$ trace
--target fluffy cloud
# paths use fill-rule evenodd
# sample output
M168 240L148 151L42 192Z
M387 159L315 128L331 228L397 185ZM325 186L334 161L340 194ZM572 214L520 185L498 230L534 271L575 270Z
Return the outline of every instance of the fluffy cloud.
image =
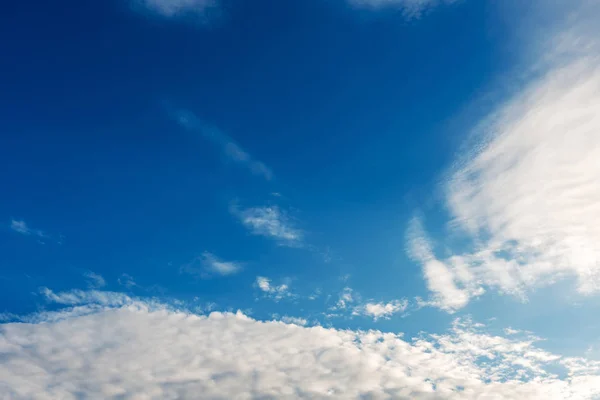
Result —
M278 285L274 285L270 279L262 276L257 276L255 283L255 287L262 291L264 295L277 301L278 301L286 297L291 297L292 293L290 292L289 285L285 283Z
M198 316L166 309L153 309L139 302L115 309L101 309L87 315L72 315L58 322L7 324L0 325L0 391L10 398L138 398L175 399L196 398L200 392L204 398L248 399L253 398L368 398L471 399L483 398L508 399L587 399L600 394L600 364L581 358L564 358L537 348L533 338L510 339L485 333L482 326L465 320L456 320L451 330L444 334L422 336L408 341L392 333L346 331L316 327L306 328L281 322L259 322L243 315L215 312L208 316ZM547 370L557 366L567 371L562 378Z
M220 259L212 253L205 251L201 256L197 257L193 260L180 268L180 272L191 274L206 278L214 275L227 276L236 274L242 270L242 264L234 261L225 261Z
M187 111L176 111L173 115L177 122L188 131L199 134L204 138L218 146L228 159L251 171L255 175L260 176L267 180L273 179L273 172L263 163L255 159L231 138L216 128L202 121L192 113Z
M445 185L446 205L452 216L451 227L471 242L470 247L451 250L451 256L440 259L434 254L432 243L414 221L409 230L409 251L422 265L425 278L436 305L450 310L463 307L472 297L481 294L486 287L524 298L531 288L552 284L561 279L576 278L579 293L588 294L600 291L600 209L600 77L600 50L589 32L578 35L573 30L554 36L562 51L553 55L547 70L477 126L476 131L480 139L473 150L457 161ZM584 55L575 51L581 47L585 49ZM566 48L578 54L566 54Z
M353 311L353 315L362 315L366 316L371 317L376 321L381 318L388 319L394 314L398 313L402 313L406 311L408 307L408 301L404 299L405 300L394 300L388 303L382 302L377 303L373 302L369 302L365 304L355 308Z
M244 209L240 209L236 206L231 206L231 213L239 219L241 223L255 235L265 236L274 239L281 245L293 247L300 247L303 243L303 232L293 226L287 215L276 206L256 207Z

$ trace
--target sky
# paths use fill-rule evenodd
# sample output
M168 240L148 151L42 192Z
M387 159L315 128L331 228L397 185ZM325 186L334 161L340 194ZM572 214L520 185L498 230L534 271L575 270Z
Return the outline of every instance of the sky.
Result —
M600 399L600 67L600 5L593 1L377 0L128 0L43 2L34 1L6 3L0 16L0 251L0 397L11 399L180 399L362 398L367 399Z

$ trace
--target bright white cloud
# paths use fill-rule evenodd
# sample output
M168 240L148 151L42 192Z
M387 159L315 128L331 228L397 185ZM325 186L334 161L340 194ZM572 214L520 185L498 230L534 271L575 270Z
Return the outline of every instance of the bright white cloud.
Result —
M180 125L190 132L199 134L205 139L217 145L228 159L248 169L254 174L262 177L267 180L273 179L273 173L265 164L260 161L256 160L246 151L230 137L216 128L204 122L192 113L187 111L179 111L174 113L174 117Z
M571 277L576 279L579 292L584 294L599 293L600 287L600 204L600 94L600 52L594 36L587 32L576 35L577 29L554 35L562 52L553 55L546 72L541 74L514 97L501 106L476 128L481 140L463 159L458 160L445 185L446 204L453 217L451 227L471 240L470 248L453 249L451 256L441 259L435 256L431 243L422 229L409 228L409 248L413 257L421 262L425 279L437 305L450 310L463 307L472 297L481 294L486 287L523 298L531 288L552 284L559 280ZM575 53L566 55L566 48Z
M293 296L291 292L288 284L284 283L278 285L274 285L270 279L266 277L258 276L255 282L255 287L262 291L265 296L274 299L276 302L284 298Z
M236 274L241 271L243 267L241 263L233 261L224 261L213 254L206 251L201 255L190 262L184 265L180 268L180 272L186 273L199 276L203 278L207 278L215 275L224 276L228 276Z
M138 4L153 12L165 17L176 17L184 15L189 15L204 16L205 13L217 6L217 2L214 0L133 0Z
M281 245L293 247L301 247L303 243L303 232L293 226L286 214L276 206L256 207L244 209L240 209L236 206L231 206L231 213L237 217L243 225L251 231L255 235L259 235L269 237L274 239Z
M408 301L404 299L402 300L394 300L388 303L382 302L377 303L373 302L369 302L363 305L354 308L353 313L355 315L362 315L367 316L372 318L376 321L381 318L388 319L394 314L403 313L407 310L408 306Z
M360 398L433 399L589 399L600 394L600 364L585 359L561 357L537 348L533 339L517 340L486 334L481 325L458 319L446 334L426 335L407 341L400 335L375 331L360 332L291 325L280 322L259 322L241 314L213 313L207 317L163 309L153 310L140 302L115 309L99 309L87 315L74 314L57 322L6 324L0 325L0 390L10 398L126 398L195 399L200 392L204 398L248 399L253 398L327 398L350 399ZM557 365L568 371L563 379L548 371Z
M103 277L100 275L91 271L86 271L83 275L86 279L90 288L99 288L103 287L107 284L106 283Z

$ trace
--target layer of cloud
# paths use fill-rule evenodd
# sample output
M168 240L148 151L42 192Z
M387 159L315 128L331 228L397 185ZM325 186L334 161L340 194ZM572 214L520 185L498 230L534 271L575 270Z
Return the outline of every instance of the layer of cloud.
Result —
M371 317L375 321L382 318L384 319L388 319L394 314L407 312L406 311L409 305L408 300L402 299L404 300L394 300L387 303L383 302L368 302L365 304L354 308L353 315L361 315Z
M489 288L524 298L531 289L550 284L566 278L576 278L578 292L585 294L598 293L600 288L600 226L597 222L600 218L600 90L600 52L592 34L574 29L554 35L561 50L545 61L545 72L526 86L523 91L502 105L476 128L480 140L473 150L457 161L445 184L446 204L452 216L451 229L467 237L471 244L468 248L451 249L451 255L443 258L435 256L434 245L414 220L409 231L409 249L412 256L420 262L435 305L451 310L460 308Z
M280 300L287 297L292 297L293 295L290 290L289 284L285 283L278 284L273 284L272 280L266 277L258 276L255 282L255 287L259 289L263 294L263 296L268 297L276 301Z
M99 309L87 315L74 314L57 322L6 324L0 325L0 391L10 398L128 398L193 399L201 393L204 398L312 398L478 399L483 398L508 399L588 399L600 394L600 364L585 359L561 357L537 348L533 337L507 338L486 333L481 325L465 320L456 320L451 330L444 334L420 336L407 341L400 335L375 331L346 331L316 327L307 328L281 322L259 322L239 313L235 314L214 312L207 317L162 309L154 310L140 302L115 309ZM566 373L561 378L549 370L562 368Z
M276 206L254 207L245 209L241 209L234 205L230 210L232 215L236 216L245 227L253 234L268 237L276 240L278 244L293 247L300 247L303 245L304 233L293 225L286 213Z
M226 157L230 160L249 170L254 174L262 177L267 180L273 179L273 173L265 164L260 161L256 160L246 151L230 137L216 128L202 121L192 113L187 111L178 111L173 114L178 123L188 131L199 134L204 138L218 146Z

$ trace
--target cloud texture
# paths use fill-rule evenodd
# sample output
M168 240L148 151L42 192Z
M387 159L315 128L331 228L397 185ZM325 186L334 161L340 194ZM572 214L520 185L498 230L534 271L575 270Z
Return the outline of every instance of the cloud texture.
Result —
M197 398L199 393L208 399L295 398L369 398L474 399L483 397L498 399L587 399L600 393L599 364L583 359L563 358L536 348L533 337L510 339L485 333L482 326L465 320L456 320L451 330L441 335L426 335L411 340L377 331L360 332L291 325L280 322L259 322L241 314L213 313L208 316L198 316L166 309L150 308L139 301L120 308L99 310L89 315L68 317L58 322L5 324L0 327L0 392L9 398L24 399L128 398L169 399ZM561 378L546 371L549 365L561 366L567 373Z

